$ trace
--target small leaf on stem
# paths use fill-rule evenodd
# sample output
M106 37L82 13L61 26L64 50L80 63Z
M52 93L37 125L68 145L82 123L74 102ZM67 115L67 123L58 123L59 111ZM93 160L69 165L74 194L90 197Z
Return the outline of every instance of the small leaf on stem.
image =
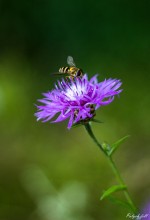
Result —
M103 122L93 118L93 119L90 120L97 123L103 123Z
M127 207L126 208L131 210L132 212L133 210L130 203L126 202L115 197L111 195L109 195L108 198L108 200L109 198L111 202L117 205L119 205L123 207Z
M105 191L104 192L101 197L100 200L102 200L107 197L111 195L113 193L119 191L126 190L127 189L126 185L115 185L109 188Z
M111 149L108 153L109 156L111 156L118 148L129 136L130 138L130 135L128 135L120 139L111 145Z

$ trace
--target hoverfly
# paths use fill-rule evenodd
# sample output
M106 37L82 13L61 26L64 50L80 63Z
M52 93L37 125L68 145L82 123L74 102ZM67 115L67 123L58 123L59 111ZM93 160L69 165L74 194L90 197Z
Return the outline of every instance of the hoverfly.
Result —
M67 58L67 64L70 66L66 67L62 67L59 69L59 73L55 73L58 75L66 74L67 75L66 77L72 78L72 79L76 77L82 77L83 75L83 71L79 68L76 67L73 57L69 56Z

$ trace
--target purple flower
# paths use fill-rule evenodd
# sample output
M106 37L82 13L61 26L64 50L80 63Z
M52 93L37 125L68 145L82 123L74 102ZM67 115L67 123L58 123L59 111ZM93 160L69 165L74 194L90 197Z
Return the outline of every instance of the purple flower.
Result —
M150 220L150 201L147 201L146 205L145 203L144 206L141 211L141 215L143 218L144 220L144 216L146 220ZM142 218L141 217L141 219L142 219Z
M75 80L69 79L60 81L55 85L55 89L49 92L43 94L45 98L37 100L43 104L37 107L39 112L35 113L37 120L42 120L45 122L51 120L58 112L59 114L56 120L51 122L60 122L65 120L69 118L68 129L72 128L72 125L78 123L83 123L92 120L95 115L95 110L104 105L107 105L113 101L115 95L119 94L123 90L118 90L122 83L116 79L106 79L98 84L97 75L93 76L89 81L86 74L81 78L77 77L73 79Z

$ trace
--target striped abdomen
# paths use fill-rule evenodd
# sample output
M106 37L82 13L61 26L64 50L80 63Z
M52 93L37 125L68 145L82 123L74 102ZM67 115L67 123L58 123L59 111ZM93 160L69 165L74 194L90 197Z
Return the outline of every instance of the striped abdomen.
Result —
M60 73L65 73L73 77L78 77L78 76L82 77L83 73L81 69L74 67L61 67L59 70Z

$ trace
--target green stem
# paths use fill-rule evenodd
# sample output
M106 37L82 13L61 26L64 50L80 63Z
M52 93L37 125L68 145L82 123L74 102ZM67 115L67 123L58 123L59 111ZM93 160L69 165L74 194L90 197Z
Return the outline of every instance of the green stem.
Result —
M118 181L121 185L125 185L124 180L123 180L117 167L116 166L116 165L111 156L108 156L109 163ZM130 205L130 208L131 206L133 212L135 213L133 214L138 214L138 211L132 200L130 196L127 188L123 191L127 201Z
M117 167L116 166L116 165L111 156L109 156L105 150L104 150L102 146L98 141L93 133L93 132L89 123L85 124L85 126L86 130L90 136L100 149L104 153L107 158L112 169L114 174L115 174L116 178L121 185L125 185L124 180L123 180ZM135 213L133 214L138 214L138 211L131 198L127 189L126 189L122 192L124 192L125 197L127 201L130 205L130 208L131 206L133 212Z
M100 149L106 156L106 153L103 148L102 146L97 140L94 134L93 133L93 132L89 123L86 123L85 126L85 128L90 136Z

